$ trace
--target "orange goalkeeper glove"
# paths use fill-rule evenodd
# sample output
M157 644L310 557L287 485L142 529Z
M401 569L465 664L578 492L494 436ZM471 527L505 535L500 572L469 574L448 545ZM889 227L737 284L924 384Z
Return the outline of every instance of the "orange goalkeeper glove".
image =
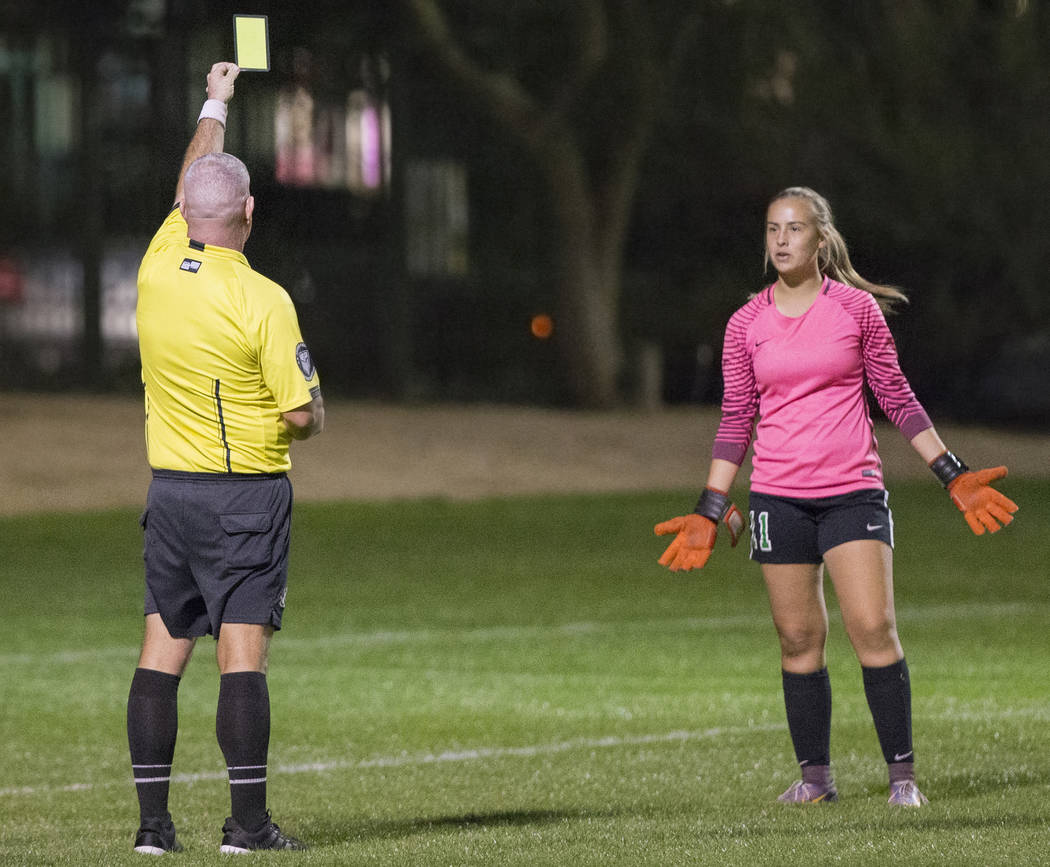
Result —
M956 478L948 487L952 500L963 514L968 524L976 535L981 535L987 530L992 533L1013 521L1013 513L1018 510L1018 506L989 483L1007 476L1007 467L1001 466L996 468L979 470L975 472L966 472Z
M961 512L973 532L981 536L986 530L992 534L1013 521L1013 513L1019 509L1015 503L989 484L994 481L1005 477L1008 473L1006 466L972 471L951 452L946 451L931 463L930 467L946 487L954 503Z
M653 531L658 535L675 534L675 538L660 557L658 562L674 571L703 568L711 554L716 540L719 522L724 522L730 535L731 545L735 547L744 529L745 521L739 509L729 501L727 493L706 487L693 513L673 518L656 525Z

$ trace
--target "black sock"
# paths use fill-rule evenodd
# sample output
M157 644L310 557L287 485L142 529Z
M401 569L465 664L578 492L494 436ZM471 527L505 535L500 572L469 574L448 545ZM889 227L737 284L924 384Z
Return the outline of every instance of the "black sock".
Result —
M789 729L797 759L801 767L830 765L831 691L830 679L826 667L808 674L799 674L783 671L782 675L785 704Z
M914 762L912 738L910 677L906 661L902 659L888 666L875 668L862 667L864 687L866 696L885 761L889 764Z
M226 760L230 784L231 816L246 831L258 830L267 820L266 805L266 770L270 729L270 708L266 676L259 672L247 671L221 675L216 721L216 732L219 745Z
M134 674L127 705L127 730L133 774L140 807L140 820L169 818L168 801L170 778L178 726L177 695L180 677L151 669L137 668Z

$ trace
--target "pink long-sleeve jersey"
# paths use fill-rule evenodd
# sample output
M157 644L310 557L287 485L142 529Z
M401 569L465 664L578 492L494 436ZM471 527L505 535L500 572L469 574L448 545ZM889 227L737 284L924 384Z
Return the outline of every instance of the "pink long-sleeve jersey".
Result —
M857 490L883 488L882 468L864 387L865 380L888 418L909 440L932 424L900 369L895 344L878 304L871 294L826 278L814 303L801 317L787 317L778 311L769 286L733 314L726 328L723 357L724 394L721 421L713 446L713 457L741 464L754 437L751 490L772 495L806 498L833 496Z

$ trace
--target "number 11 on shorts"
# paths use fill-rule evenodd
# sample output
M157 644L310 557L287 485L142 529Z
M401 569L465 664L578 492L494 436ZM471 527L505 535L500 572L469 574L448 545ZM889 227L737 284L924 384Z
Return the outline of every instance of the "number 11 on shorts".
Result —
M768 529L769 517L768 512L764 511L757 513L750 511L750 538L752 551L759 550L766 552L772 551L772 546Z

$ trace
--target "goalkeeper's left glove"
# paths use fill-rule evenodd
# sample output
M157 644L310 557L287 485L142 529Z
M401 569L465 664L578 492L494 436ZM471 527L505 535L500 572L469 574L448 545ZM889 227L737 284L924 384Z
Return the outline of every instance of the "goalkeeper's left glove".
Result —
M986 530L993 533L1012 522L1014 513L1019 509L1015 503L990 485L991 482L1005 477L1008 471L1006 466L972 471L950 451L946 451L930 463L930 467L947 489L953 501L964 517L973 532L981 536Z
M744 529L745 521L739 509L729 501L727 493L713 488L705 488L692 514L677 517L656 525L653 531L658 535L677 534L658 562L674 571L703 568L709 558L715 544L719 522L724 522L730 535L731 546L735 547Z

